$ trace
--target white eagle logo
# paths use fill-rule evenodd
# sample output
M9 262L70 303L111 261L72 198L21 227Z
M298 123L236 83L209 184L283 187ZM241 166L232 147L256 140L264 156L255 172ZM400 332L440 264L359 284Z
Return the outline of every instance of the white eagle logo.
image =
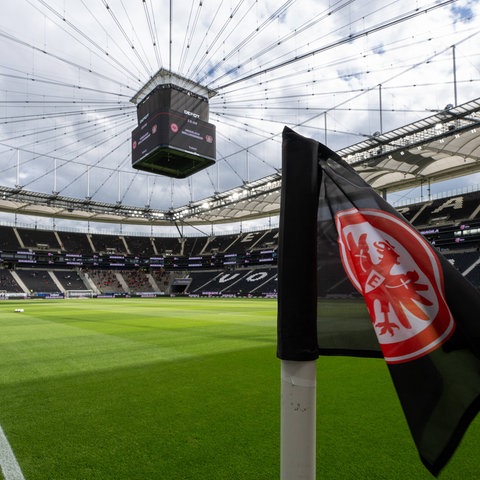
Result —
M393 215L380 210L368 209L352 209L336 213L336 220L341 258L348 277L364 298L385 358L390 363L399 363L417 358L428 353L446 341L454 331L455 324L444 297L443 284L443 273L437 256L429 244L409 225Z

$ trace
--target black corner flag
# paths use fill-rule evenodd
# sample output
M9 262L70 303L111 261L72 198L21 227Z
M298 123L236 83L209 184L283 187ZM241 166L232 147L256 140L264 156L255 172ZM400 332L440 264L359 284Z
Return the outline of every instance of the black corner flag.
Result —
M437 475L449 460L469 425L480 409L480 293L393 208L380 196L345 162L331 150L314 140L300 136L286 127L283 133L283 177L280 222L279 257L278 357L284 360L313 360L320 355L384 356L422 462L433 475ZM339 298L340 312L325 311L322 307L325 299ZM354 307L349 311L349 302L354 302Z

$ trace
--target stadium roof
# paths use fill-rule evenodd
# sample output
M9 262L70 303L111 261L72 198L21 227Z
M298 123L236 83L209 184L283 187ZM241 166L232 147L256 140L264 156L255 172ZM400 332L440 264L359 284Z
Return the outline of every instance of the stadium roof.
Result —
M448 105L445 109L426 118L385 133L377 132L368 139L338 151L339 155L352 165L366 181L379 191L390 192L461 176L480 171L480 98L458 106ZM99 202L51 194L28 191L22 188L0 187L0 211L37 216L107 223L165 226L178 225L206 225L237 222L279 215L281 172L244 184L244 185L174 209L162 210Z
M424 119L383 134L378 133L365 141L339 151L338 153L351 164L370 185L379 190L395 191L417 186L422 182L436 182L480 171L480 130L478 129L480 120L480 98L456 107L449 105L442 111Z

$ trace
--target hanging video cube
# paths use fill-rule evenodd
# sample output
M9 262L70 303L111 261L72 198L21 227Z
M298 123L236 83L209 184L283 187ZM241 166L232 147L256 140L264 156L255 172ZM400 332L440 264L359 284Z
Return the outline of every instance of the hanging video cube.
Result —
M132 133L132 168L177 178L185 178L215 163L216 153L216 130L213 124L208 123L208 100L171 84L166 84L156 88L137 106L137 113L139 125Z

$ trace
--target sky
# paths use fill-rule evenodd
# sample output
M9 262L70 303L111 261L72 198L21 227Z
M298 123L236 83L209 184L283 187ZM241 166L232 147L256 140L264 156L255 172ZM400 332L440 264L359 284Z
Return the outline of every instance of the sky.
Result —
M440 0L390 1L364 0L323 1L315 0L145 0L3 0L0 27L0 184L45 193L57 192L63 196L165 210L178 207L280 171L282 130L285 125L336 150L356 143L379 131L385 132L420 119L445 108L447 104L461 104L480 96L480 2L476 0L444 1ZM172 179L135 170L131 164L131 132L137 125L136 106L130 99L162 68L194 81L215 92L209 103L210 120L217 128L217 164L186 179ZM435 189L459 188L480 183L480 175L475 175ZM62 220L22 217L18 222L62 226ZM393 202L417 198L421 192L417 188L392 197ZM12 215L1 214L0 221L12 221Z

